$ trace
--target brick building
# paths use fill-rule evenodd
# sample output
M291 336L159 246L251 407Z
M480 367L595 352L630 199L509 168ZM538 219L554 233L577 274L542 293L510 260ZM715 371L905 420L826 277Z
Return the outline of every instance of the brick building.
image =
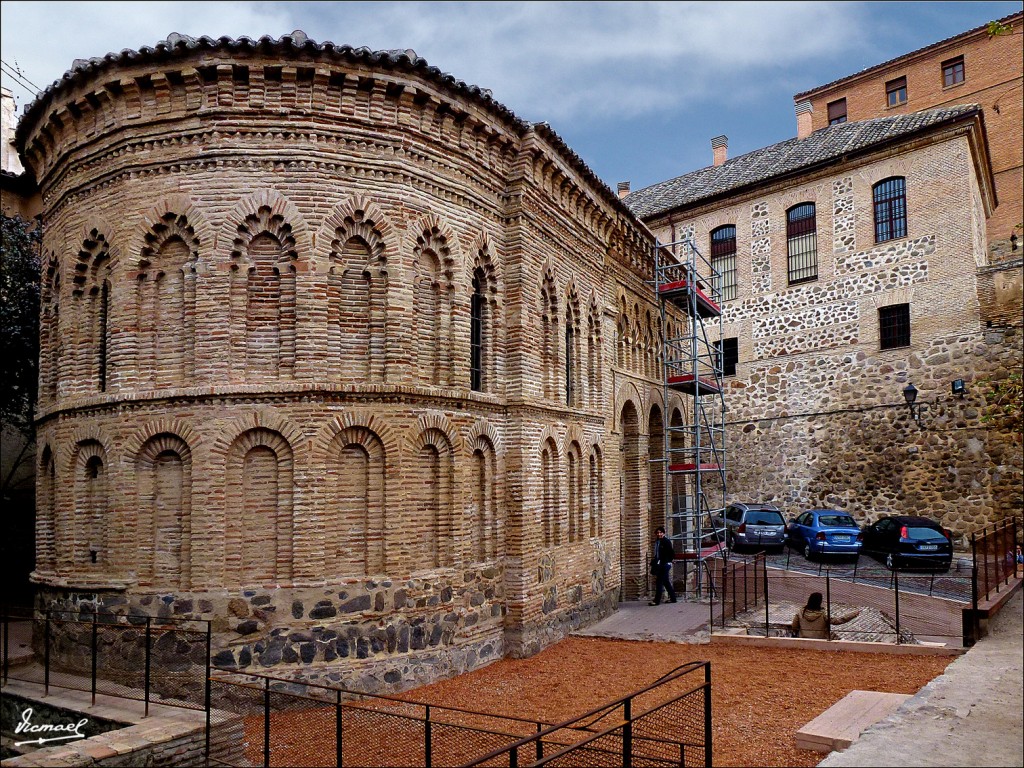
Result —
M410 51L382 52L315 44L298 31L277 41L172 37L155 47L81 62L30 106L18 126L17 141L41 191L44 243L38 450L37 585L46 604L215 619L217 663L296 670L314 678L345 666L369 688L396 688L465 670L502 656L527 654L612 610L619 597L645 594L652 518L647 503L648 424L681 403L663 400L657 378L657 322L648 286L653 243L643 225L547 126L525 124L488 94L430 67ZM616 346L616 307L630 313L633 332Z
M37 582L41 603L214 619L217 663L358 682L369 689L395 689L462 671L505 655L526 655L648 592L647 556L654 526L665 522L665 429L689 418L685 400L664 385L664 341L684 320L670 309L664 322L652 287L654 242L690 238L722 268L725 316L721 344L728 371L730 496L776 500L786 508L833 503L867 518L893 508L937 512L960 534L1022 507L1020 439L985 424L984 380L1021 364L1013 261L990 267L984 229L998 198L981 107L965 105L841 124L727 162L725 139L716 142L717 165L618 199L545 124L526 124L485 92L430 67L410 51L375 52L312 42L298 31L277 41L172 37L154 47L80 62L29 107L16 132L20 152L37 184L45 236L37 478ZM920 426L907 418L901 388L912 380L930 406ZM969 381L966 401L947 394L953 377Z
M962 105L838 124L728 160L719 153L719 164L630 193L624 200L663 242L691 239L713 260L723 300L722 352L729 417L729 494L735 500L772 501L790 513L817 506L837 506L868 522L885 513L919 513L936 517L960 535L1022 510L1020 436L1004 426L982 422L992 382L1021 367L1020 260L989 267L985 223L995 207L994 175L987 152L984 115L978 105ZM901 391L913 383L926 407L919 424L910 417ZM966 380L967 395L952 394L952 381ZM993 280L993 269L1008 279Z
M993 35L986 24L835 81L795 95L800 137L836 122L861 120L975 102L982 108L995 184L996 205L986 225L991 262L1019 257L1010 242L1011 234L1024 241L1019 225L1024 221L1024 175L1024 140L1022 136L1024 92L1024 13L1017 13L998 20L1004 31Z

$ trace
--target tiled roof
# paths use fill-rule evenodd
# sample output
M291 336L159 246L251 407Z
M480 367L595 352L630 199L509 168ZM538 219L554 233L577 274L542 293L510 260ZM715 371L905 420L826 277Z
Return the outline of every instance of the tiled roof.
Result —
M809 94L828 89L840 83L860 77L866 73L887 68L899 61L912 57L929 50L941 47L953 41L987 30L988 24L974 28L889 60L866 68L852 75L848 75L828 83L809 89L794 96L794 101L799 101L805 98ZM1018 12L999 19L997 23L1003 24L1022 14Z
M547 123L527 123L506 106L494 99L491 91L464 82L428 63L411 49L399 49L375 51L369 48L335 44L331 42L317 43L299 29L277 40L265 35L256 40L245 37L235 39L225 36L216 39L206 36L195 38L174 32L153 47L144 46L137 51L128 49L88 59L75 59L71 68L25 106L16 134L21 144L29 126L38 119L49 101L71 86L74 81L124 64L149 63L160 64L181 55L189 55L194 52L259 53L302 54L316 60L322 59L364 63L381 67L414 72L453 91L459 96L482 105L509 123L513 133L521 137L532 129L552 144L607 202L630 219L635 216L622 202L618 196L564 141Z
M820 129L804 139L793 138L746 154L730 160L719 166L707 167L633 192L623 199L626 205L642 220L668 211L765 182L789 174L902 139L918 132L980 112L980 107L974 103L874 119L837 124Z
M225 36L216 39L206 36L196 38L173 32L167 38L152 47L144 46L137 51L126 49L100 57L74 60L71 68L49 86L24 108L25 117L42 108L48 96L58 93L76 79L124 64L155 62L165 62L183 53L224 51L230 54L246 52L304 54L316 59L332 58L415 71L450 88L461 95L485 104L510 121L523 133L527 130L527 124L506 107L493 99L491 91L468 84L429 64L410 49L400 49L376 51L365 47L356 48L349 45L337 45L332 42L316 43L299 29L277 40L265 35L256 40L244 36L236 39ZM21 123L30 123L31 119L23 119Z

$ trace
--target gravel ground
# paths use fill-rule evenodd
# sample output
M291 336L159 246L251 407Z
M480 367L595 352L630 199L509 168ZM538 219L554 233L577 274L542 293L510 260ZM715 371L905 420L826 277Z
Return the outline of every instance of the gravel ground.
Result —
M562 721L645 686L687 661L710 661L712 673L713 761L716 766L816 766L823 754L794 748L795 731L855 689L912 694L943 672L953 657L895 655L794 649L742 648L571 637L526 660L505 659L470 673L409 692L409 699L500 714Z
M817 766L824 754L794 748L795 732L854 689L913 694L942 673L955 657L896 655L796 649L752 648L572 636L527 659L505 659L469 673L407 692L400 698L432 705L558 723L645 687L687 662L711 661L713 725L713 763L717 766ZM363 766L422 766L422 726L387 716L387 710L401 710L402 704L365 701L377 714L348 710L345 716L345 763ZM333 765L335 720L332 707L275 712L272 716L273 765ZM460 764L483 752L471 749L466 737L437 729L435 744L446 764ZM246 717L247 740L244 752L252 765L262 763L262 717ZM701 672L666 685L662 701L703 681ZM456 721L479 727L506 727L471 716L456 716ZM647 698L638 708L650 707L655 702ZM527 723L523 736L533 731Z

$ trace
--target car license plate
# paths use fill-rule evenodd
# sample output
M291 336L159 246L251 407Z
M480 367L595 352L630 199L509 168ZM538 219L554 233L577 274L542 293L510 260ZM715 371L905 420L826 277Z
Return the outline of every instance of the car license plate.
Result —
M851 535L835 535L834 538L836 542L843 543L848 543L851 539Z
M919 549L922 551L936 551L939 547L936 545L920 545Z

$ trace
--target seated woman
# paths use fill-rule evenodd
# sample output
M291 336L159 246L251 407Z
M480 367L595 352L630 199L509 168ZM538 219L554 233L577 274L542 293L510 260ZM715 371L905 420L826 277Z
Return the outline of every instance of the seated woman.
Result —
M809 595L807 603L793 618L792 627L794 637L830 640L830 627L848 622L860 614L859 610L839 618L834 618L830 621L822 607L823 595L819 592L814 592Z

